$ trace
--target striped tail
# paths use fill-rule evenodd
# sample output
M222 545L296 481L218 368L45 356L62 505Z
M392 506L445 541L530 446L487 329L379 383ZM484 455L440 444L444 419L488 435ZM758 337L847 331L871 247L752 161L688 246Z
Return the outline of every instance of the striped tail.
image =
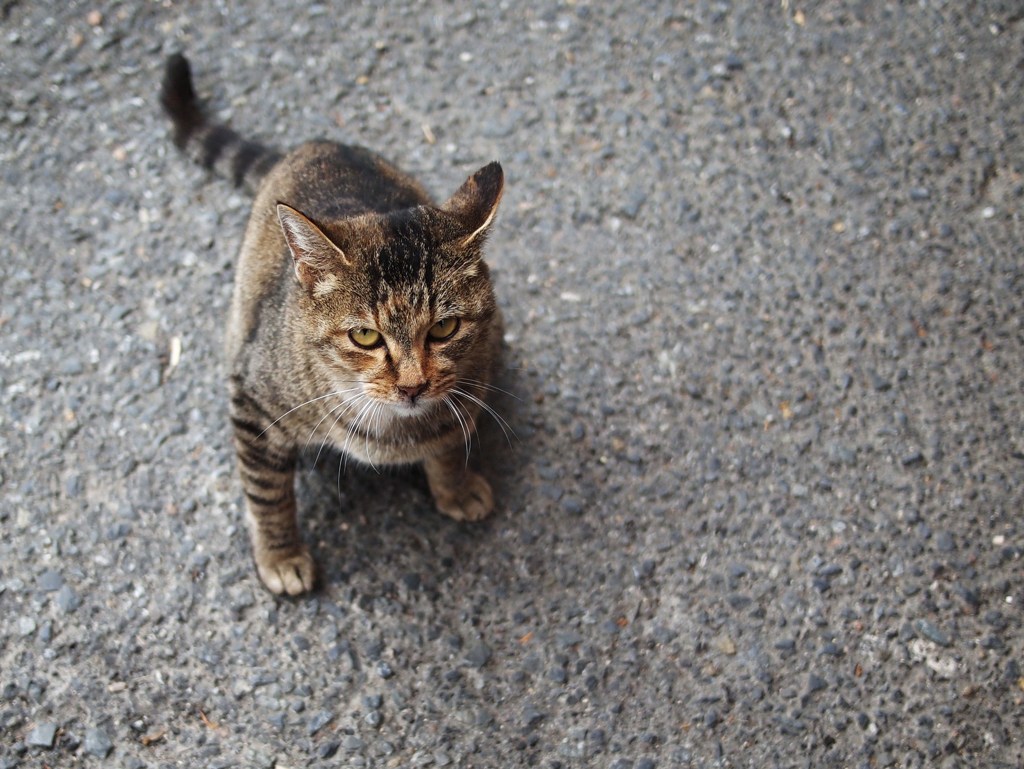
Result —
M173 122L173 139L176 146L206 169L210 170L255 194L263 178L281 157L279 153L260 144L245 139L227 126L209 123L201 109L193 85L190 63L182 54L174 54L167 60L160 96L162 106Z

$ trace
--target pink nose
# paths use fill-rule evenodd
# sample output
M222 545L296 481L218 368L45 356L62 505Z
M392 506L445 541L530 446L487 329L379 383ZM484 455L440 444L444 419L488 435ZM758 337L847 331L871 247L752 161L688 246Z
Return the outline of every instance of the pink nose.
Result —
M417 397L421 395L428 387L428 382L422 382L417 384L409 386L397 386L397 389L407 398L411 401L415 401Z

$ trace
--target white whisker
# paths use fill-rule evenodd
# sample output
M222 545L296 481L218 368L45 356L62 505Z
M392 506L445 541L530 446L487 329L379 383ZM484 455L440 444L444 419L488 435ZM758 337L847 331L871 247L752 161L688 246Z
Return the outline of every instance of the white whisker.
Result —
M321 424L339 409L343 409L339 417L343 416L347 409L345 407L360 397L358 394L345 399L339 404L334 406L324 414L311 431L305 442L304 449L308 449L310 443ZM324 440L326 441L338 420L337 418L326 434ZM319 450L316 458L319 458ZM350 392L353 390L343 391ZM352 388L355 390L360 388ZM323 448L323 443L321 449Z
M364 429L364 451L372 469L379 474L380 471L376 468L372 460L371 456L370 445L369 447L371 425L375 425L374 430L379 438L379 419L380 413L383 408L383 403L376 402L366 418L366 425Z
M497 423L505 436L510 448L512 445L510 434L518 440L518 437L507 421L490 406L481 399L457 387L452 387L450 392L458 396L466 398L488 413Z
M455 417L459 425L463 435L466 452L466 465L468 468L471 450L472 435L469 429L464 416L459 411L454 401L452 401L449 395L445 394L442 399L443 401Z
M283 419L299 409L316 402L332 397L340 396L360 389L359 387L355 387L331 392L311 399L304 402L295 407L290 409L277 418L261 432L258 438L262 437L266 432Z
M523 402L520 397L509 391L483 381L469 378L463 378L459 381L477 387L483 390L505 394L513 398L518 401Z
M314 465L318 462L319 458L325 447L329 439L331 434L339 422L352 407L354 403L358 403L360 399L366 397L364 393L360 393L350 397L337 407L328 412L328 414L339 408L341 409L334 421L324 435L314 461ZM318 424L314 431L318 428L320 423Z
M348 434L343 449L345 456L345 462L347 466L348 455L348 448L353 435L360 429L365 417L375 406L375 401L367 395L365 404L361 406L352 422L347 428ZM374 467L372 461L369 460L369 455L366 459L370 462L371 467Z

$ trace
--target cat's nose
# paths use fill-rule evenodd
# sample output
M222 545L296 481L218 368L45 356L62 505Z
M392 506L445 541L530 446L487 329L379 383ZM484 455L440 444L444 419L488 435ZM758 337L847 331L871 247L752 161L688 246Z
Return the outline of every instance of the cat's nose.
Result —
M401 385L397 386L397 389L407 398L411 401L415 401L417 397L421 395L428 388L428 382L424 381L416 384L407 386Z

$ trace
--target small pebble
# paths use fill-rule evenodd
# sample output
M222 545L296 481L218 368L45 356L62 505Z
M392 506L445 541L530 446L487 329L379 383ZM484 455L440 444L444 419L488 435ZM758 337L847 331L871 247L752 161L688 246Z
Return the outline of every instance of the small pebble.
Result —
M344 739L342 744L346 751L353 752L362 750L365 744L362 739L355 735L347 735Z
M64 375L72 376L76 376L84 372L84 366L80 359L72 357L64 360L59 368L59 372Z
M888 380L876 372L872 372L871 377L872 388L879 392L886 392L892 388L892 383Z
M85 752L99 758L105 758L113 749L113 744L106 732L102 729L98 728L93 728L86 731L84 743L84 748Z
M491 650L485 643L479 642L469 649L465 657L466 663L472 667L476 668L480 668L487 664L491 657Z
M567 682L568 678L565 668L561 667L554 667L548 671L547 678L552 681L559 684L563 684Z
M425 751L419 751L414 753L411 759L412 765L417 767L428 766L434 763L434 757L432 754Z
M526 727L532 727L536 725L544 719L545 715L533 705L528 705L523 709L522 718L523 722Z
M653 575L656 565L655 561L651 559L645 559L640 564L633 567L634 576L639 580L649 579Z
M330 711L322 710L315 713L308 723L307 728L307 733L312 736L333 720L334 716Z
M940 646L947 647L952 644L952 640L948 634L927 619L922 618L915 621L915 629L924 637Z
M563 511L571 515L578 515L582 513L584 508L583 502L579 498L572 496L566 496L561 499L560 504Z
M332 740L321 744L317 750L317 754L320 759L328 759L333 757L337 752L340 747L340 742L336 740Z
M629 219L635 219L643 205L646 201L648 196L645 190L636 190L627 194L625 201L619 209L619 214Z
M913 450L902 457L900 461L904 467L915 467L924 464L925 460L923 453L918 450Z
M582 635L575 631L568 630L556 632L555 639L556 645L561 649L567 649L582 643L584 639Z
M901 626L899 630L898 636L901 641L907 641L912 640L917 637L917 633L912 624L908 622L904 622Z
M64 583L62 576L58 572L51 570L47 570L37 578L37 587L44 592L54 592L60 590Z
M842 655L842 649L836 644L832 642L827 642L821 647L820 652L822 655L829 656L838 656Z
M55 740L57 729L57 725L53 723L44 723L38 725L33 729L29 733L25 739L26 744L31 747L52 748Z
M407 573L402 577L402 581L408 590L413 591L419 590L422 584L420 576L414 573Z
M954 586L954 592L958 595L968 604L976 610L982 603L981 597L976 590L972 589L965 585L957 583Z
M715 638L712 643L713 647L723 654L730 656L736 655L737 651L736 644L730 636L724 634Z
M24 637L32 635L37 630L37 623L35 619L31 617L20 617L17 624L18 634Z
M788 736L795 736L801 734L806 728L804 722L793 718L783 716L778 719L778 723L781 733Z

